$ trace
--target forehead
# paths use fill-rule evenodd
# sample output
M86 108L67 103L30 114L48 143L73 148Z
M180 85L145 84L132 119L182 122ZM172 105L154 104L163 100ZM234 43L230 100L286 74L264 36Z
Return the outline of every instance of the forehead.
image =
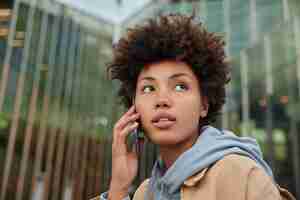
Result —
M155 79L159 79L168 78L175 74L186 74L189 78L197 80L196 76L190 67L190 66L183 62L175 61L160 61L162 62L158 62L146 65L143 69L139 75L138 80L139 81L146 77L151 77Z

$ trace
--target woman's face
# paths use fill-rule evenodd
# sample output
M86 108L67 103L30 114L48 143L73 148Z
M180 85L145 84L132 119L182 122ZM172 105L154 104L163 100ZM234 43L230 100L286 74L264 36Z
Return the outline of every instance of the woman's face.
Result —
M188 147L192 145L198 136L199 117L206 117L208 108L206 98L201 96L199 83L195 75L188 65L182 62L170 61L163 61L145 66L139 75L137 82L135 102L136 110L141 116L141 123L147 135L152 142L161 146L168 146L181 145Z

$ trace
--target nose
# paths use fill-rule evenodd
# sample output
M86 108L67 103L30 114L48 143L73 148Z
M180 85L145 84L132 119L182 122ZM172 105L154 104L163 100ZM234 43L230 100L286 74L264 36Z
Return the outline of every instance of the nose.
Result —
M157 99L155 103L155 108L167 108L171 107L171 100L169 95L168 92L165 91L161 91L157 97Z

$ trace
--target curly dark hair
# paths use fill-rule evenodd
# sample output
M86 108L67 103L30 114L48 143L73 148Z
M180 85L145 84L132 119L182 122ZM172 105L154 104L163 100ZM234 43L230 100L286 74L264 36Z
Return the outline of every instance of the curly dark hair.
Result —
M196 21L194 15L188 16L178 14L163 15L150 19L144 24L137 25L136 27L127 30L127 35L119 40L119 41L114 47L114 56L112 62L108 64L108 72L111 79L117 79L121 81L121 86L118 93L125 106L129 108L132 104L132 99L134 98L137 81L138 76L144 66L148 64L166 60L171 60L184 62L190 66L198 79L202 94L208 97L209 108L207 116L201 120L201 123L208 124L216 120L216 116L220 114L225 101L225 84L229 82L230 78L229 73L229 65L227 61L224 49L225 42L222 37L214 33L208 32L204 27L202 23Z

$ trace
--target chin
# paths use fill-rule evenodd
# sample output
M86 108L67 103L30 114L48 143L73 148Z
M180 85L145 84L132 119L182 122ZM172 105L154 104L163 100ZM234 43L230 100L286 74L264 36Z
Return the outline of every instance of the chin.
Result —
M177 144L181 142L179 141L178 140L178 139L171 137L174 136L174 135L171 136L166 134L166 132L163 136L162 133L159 133L159 135L154 135L148 136L152 143L153 143L160 146L170 146L170 145L172 146Z

